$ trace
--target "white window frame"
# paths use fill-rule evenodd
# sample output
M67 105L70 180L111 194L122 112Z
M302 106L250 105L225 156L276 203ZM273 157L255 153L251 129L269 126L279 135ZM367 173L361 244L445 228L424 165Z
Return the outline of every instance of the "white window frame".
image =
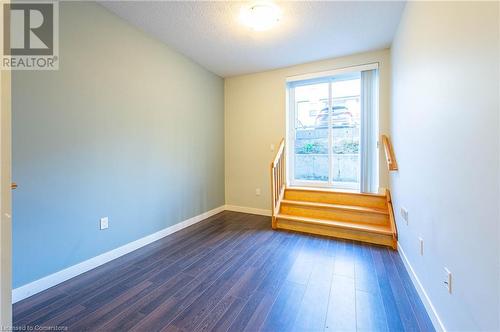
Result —
M286 143L287 171L287 185L301 187L308 187L329 188L343 190L353 190L358 191L361 189L352 189L352 185L346 183L333 181L333 164L331 160L332 156L330 150L328 155L329 169L329 181L323 181L296 180L294 174L294 164L295 160L294 156L295 138L295 117L294 88L291 88L289 83L304 81L324 80L329 83L329 110L332 106L331 85L335 77L344 74L355 73L368 70L379 69L379 63L370 63L361 65L347 67L320 72L291 76L286 78ZM329 147L332 147L332 134L329 132ZM329 131L333 130L330 122L329 124ZM331 116L328 121L331 122Z

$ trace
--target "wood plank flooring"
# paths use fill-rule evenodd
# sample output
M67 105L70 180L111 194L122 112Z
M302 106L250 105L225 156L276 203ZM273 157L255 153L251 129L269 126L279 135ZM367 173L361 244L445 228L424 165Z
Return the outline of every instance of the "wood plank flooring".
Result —
M385 248L358 243L282 231L273 231L268 217L226 211L43 292L14 304L14 326L40 326L78 331L350 331L434 331L432 325L397 252Z

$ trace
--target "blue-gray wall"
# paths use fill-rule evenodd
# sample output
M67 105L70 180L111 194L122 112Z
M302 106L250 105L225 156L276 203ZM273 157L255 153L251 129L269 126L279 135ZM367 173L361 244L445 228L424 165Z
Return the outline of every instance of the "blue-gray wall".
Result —
M20 185L13 197L13 288L18 287L224 204L224 135L223 80L130 25L102 7L93 3L65 3L60 4L60 71L14 72L12 80L13 102L13 180ZM110 229L99 231L99 217L110 217Z

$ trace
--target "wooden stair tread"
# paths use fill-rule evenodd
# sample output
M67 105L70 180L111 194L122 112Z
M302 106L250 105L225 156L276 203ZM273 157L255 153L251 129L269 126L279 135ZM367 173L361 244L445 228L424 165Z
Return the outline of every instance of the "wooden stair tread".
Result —
M324 203L304 201L294 200L283 199L281 204L287 204L303 206L324 208L339 209L357 212L372 213L388 215L390 213L386 210L376 208L366 207L351 205L338 204Z
M286 190L297 191L314 192L318 192L336 194L354 195L359 196L367 196L385 198L385 193L365 193L351 190L347 190L331 189L327 188L307 187L291 186L286 188Z
M359 231L363 231L373 233L385 235L393 235L390 225L381 225L369 224L354 222L340 221L319 219L306 217L296 216L281 214L277 214L276 217L278 219L283 219L292 221L301 222L326 226L330 226L337 227Z

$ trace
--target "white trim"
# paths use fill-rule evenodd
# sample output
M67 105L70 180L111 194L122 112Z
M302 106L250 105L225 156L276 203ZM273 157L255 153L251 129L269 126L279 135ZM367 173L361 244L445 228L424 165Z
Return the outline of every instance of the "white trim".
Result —
M356 72L368 70L379 69L379 62L366 64L347 67L341 68L325 71L298 75L287 77L286 80L287 83L292 82L307 80L337 75L352 72Z
M437 312L428 295L411 265L401 246L398 241L398 250L405 266L416 289L424 305L436 330L446 332L446 329Z
M238 212L267 216L271 216L271 210L267 209L263 209L257 208L238 206L232 205L225 205L225 210L231 211Z
M171 234L197 223L225 210L225 206L221 206L163 229L157 232L144 237L102 254L37 280L12 290L12 302L15 303L28 297L38 293L65 281L106 263L117 258L149 244Z
M287 167L287 171L285 175L287 184L293 184L295 171L295 130L295 116L296 112L295 107L295 89L287 86L286 91L287 91L286 110L286 132L285 136L287 139L285 142L286 153L285 158L285 166Z

